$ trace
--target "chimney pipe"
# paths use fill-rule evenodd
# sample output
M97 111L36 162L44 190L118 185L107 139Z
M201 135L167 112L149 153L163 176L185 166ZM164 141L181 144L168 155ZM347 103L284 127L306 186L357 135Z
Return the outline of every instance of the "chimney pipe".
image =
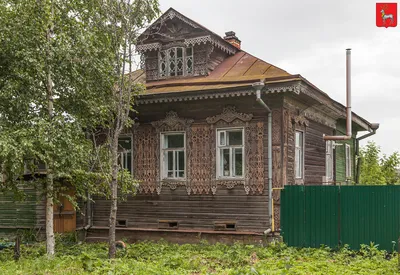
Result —
M323 137L325 141L332 140L350 140L352 137L352 122L351 101L351 49L346 49L346 135L344 136L325 136Z
M235 47L240 50L241 48L241 40L239 40L235 33L236 32L230 31L228 32L226 32L225 35L224 40L226 41Z

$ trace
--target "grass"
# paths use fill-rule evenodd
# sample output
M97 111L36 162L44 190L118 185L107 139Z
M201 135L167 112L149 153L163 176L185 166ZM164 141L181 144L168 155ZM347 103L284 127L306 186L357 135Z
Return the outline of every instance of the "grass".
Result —
M7 249L0 251L0 274L121 274L190 274L194 275L203 274L306 274L397 274L398 268L397 253L391 254L378 250L376 246L364 246L358 251L353 251L345 247L337 251L327 248L313 249L309 248L305 249L290 248L280 243L273 243L265 247L261 246L236 244L232 246L220 244L212 245L205 243L193 245L179 245L162 242L155 243L145 242L127 245L127 250L119 250L117 260L107 260L107 244L79 244L69 241L58 240L56 257L49 261L45 255L45 243L37 243L21 246L21 257L19 261L13 261L13 249Z

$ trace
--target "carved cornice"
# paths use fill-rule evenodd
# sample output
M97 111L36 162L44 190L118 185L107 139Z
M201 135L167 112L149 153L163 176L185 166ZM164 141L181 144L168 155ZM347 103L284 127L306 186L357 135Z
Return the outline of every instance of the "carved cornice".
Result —
M319 123L323 125L325 125L331 128L336 129L336 120L319 111L314 108L311 108L304 112L304 117L310 120L312 120Z
M297 117L292 117L292 122L293 124L297 124L299 125L308 127L309 125L309 121L303 116L295 116Z
M224 42L220 41L217 39L212 38L211 35L206 35L208 36L203 36L186 39L185 40L184 42L187 47L192 46L209 43L227 53L232 55L236 53L237 49L233 46Z
M172 19L176 17L177 18L194 28L199 28L201 27L197 24L196 24L190 20L189 20L183 16L177 13L173 10L170 10L162 16L160 17L160 21L162 22L168 20L168 19Z
M152 94L150 93L138 96L135 102L138 104L145 104L162 103L183 101L187 101L207 99L213 99L231 97L238 97L243 96L254 95L255 91L252 89L245 89L233 91L232 90L206 91L191 91L190 94L186 93L181 95L177 95L173 92L173 88L171 88L171 92L168 96L165 93L161 94ZM296 85L288 85L282 86L270 87L264 90L263 93L268 94L290 92L297 94L301 91L299 85L295 84Z
M156 43L145 44L137 45L136 48L137 51L142 53L145 52L154 50L158 50L161 49L161 43L156 42Z
M168 127L172 128L178 125L179 124L185 127L185 128L190 126L193 122L195 120L191 119L188 119L180 118L177 113L173 111L170 111L166 113L166 118L161 120L157 121L151 123L153 127L158 128L159 128L164 125L168 126Z
M233 106L226 106L228 107L224 107L223 111L221 114L211 117L206 118L207 123L212 124L214 124L221 120L226 122L229 123L237 119L242 120L240 121L246 122L250 121L253 117L253 114L246 114L237 112L235 107Z

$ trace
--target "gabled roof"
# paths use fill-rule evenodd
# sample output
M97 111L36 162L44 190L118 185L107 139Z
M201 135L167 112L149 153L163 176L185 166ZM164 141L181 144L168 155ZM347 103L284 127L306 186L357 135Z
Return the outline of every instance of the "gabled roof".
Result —
M197 30L200 30L209 35L211 40L217 40L219 46L225 49L230 54L235 54L237 51L236 47L232 46L229 42L225 41L222 37L205 27L182 14L177 11L171 7L165 12L154 22L138 37L137 42L138 40L137 48L140 50L146 42L148 36L152 34L152 32L157 31L154 33L159 34L158 31L163 22L175 18L177 18L188 25Z
M242 50L237 49L231 45L221 37L194 21L181 14L174 9L170 8L148 28L149 29L162 21L176 17L195 28L200 28L207 32L220 42L234 48L233 55L223 60L208 76L200 76L169 78L164 80L150 81L146 83L146 76L144 70L139 70L132 73L132 80L145 84L147 89L145 97L159 98L165 95L169 97L173 96L171 100L181 100L176 97L177 93L184 95L193 94L192 98L198 98L196 91L207 93L206 98L213 98L224 97L223 93L237 89L251 87L254 82L261 81L267 84L271 84L270 92L279 92L290 91L300 95L298 87L302 85L311 88L311 92L306 92L306 95L316 100L324 105L333 107L342 116L346 114L345 107L307 80L298 74L293 75L280 68L258 58ZM354 113L353 121L366 130L371 129L371 123ZM275 84L282 86L288 86L283 90L273 88Z
M212 71L208 76L173 78L163 80L153 81L146 83L147 93L152 94L177 92L207 90L221 89L239 86L245 86L262 79L274 81L291 80L299 79L297 75L292 75L285 71L271 64L253 56L244 51L239 51L233 56L227 58ZM143 71L137 71L135 74L134 79L141 79L141 83L146 78Z

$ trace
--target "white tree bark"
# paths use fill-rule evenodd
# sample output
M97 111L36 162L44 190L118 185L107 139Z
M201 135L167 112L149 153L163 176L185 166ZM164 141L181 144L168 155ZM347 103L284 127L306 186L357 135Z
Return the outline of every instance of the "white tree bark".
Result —
M47 165L47 171L46 194L46 248L48 257L53 257L55 253L55 242L53 222L54 217L53 213L53 209L54 201L53 196L54 190L53 181L52 160ZM47 81L46 86L47 90L48 112L50 123L53 117L53 89L52 72L50 64L47 64ZM50 0L51 10L51 14L49 27L47 31L47 36L48 58L51 59L52 52L51 51L51 37L53 33L53 24L52 20L53 16L53 8L52 3ZM48 140L51 140L51 131L48 136Z

